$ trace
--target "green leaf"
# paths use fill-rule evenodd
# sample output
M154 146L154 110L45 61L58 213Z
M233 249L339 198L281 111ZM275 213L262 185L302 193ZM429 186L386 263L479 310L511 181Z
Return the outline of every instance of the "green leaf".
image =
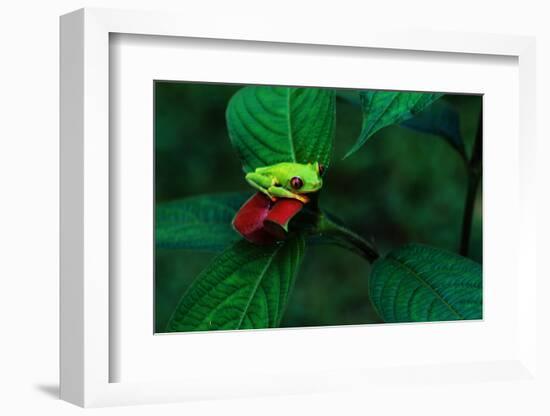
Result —
M426 246L411 244L393 251L384 258L375 262L371 273L369 287L371 300L385 322L414 322L477 319L482 319L482 268L478 263L450 252Z
M239 156L246 172L252 171L256 168L283 162L309 163L318 161L326 166L329 165L335 131L335 95L332 89L255 86L241 88L231 99L226 112L228 130L231 141Z
M243 240L230 247L216 258L211 263L196 279L184 295L167 325L167 331L172 332L192 331L197 330L266 328L279 326L293 286L297 270L302 260L304 249L303 237L296 237L276 245L260 246L249 243Z
M466 158L466 153L460 130L459 115L455 108L449 103L443 100L437 100L431 106L414 117L403 121L402 126L418 131L439 136L446 140L454 149L458 151L460 155Z
M363 115L362 129L359 138L345 156L345 158L359 150L372 135L381 129L390 125L400 123L414 116L422 111L428 106L443 95L442 93L397 92L385 91L370 91L366 90L359 93Z
M156 215L155 234L157 248L180 248L210 251L221 251L230 244L240 239L239 234L234 231L231 225L231 221L242 204L250 197L250 193L221 193L223 194L204 195L196 196L170 202L158 204L156 208Z

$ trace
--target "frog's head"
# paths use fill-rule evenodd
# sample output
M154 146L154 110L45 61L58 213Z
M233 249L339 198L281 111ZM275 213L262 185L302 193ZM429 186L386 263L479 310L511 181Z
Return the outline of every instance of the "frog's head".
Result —
M323 184L322 175L324 171L324 167L320 163L316 162L315 163L299 164L293 169L292 175L289 179L288 188L291 192L298 194L310 193L315 192L321 189Z

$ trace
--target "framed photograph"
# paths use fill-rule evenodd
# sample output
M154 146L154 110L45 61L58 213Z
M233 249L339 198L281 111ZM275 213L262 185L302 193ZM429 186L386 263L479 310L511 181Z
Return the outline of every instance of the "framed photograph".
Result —
M414 384L426 387L458 382L479 387L485 382L538 382L536 376L535 219L527 214L533 206L534 139L534 39L476 34L370 32L329 35L320 29L307 33L252 27L236 35L228 24L208 27L187 17L158 13L84 9L61 17L61 398L84 407L347 390L384 393L388 386L405 390Z

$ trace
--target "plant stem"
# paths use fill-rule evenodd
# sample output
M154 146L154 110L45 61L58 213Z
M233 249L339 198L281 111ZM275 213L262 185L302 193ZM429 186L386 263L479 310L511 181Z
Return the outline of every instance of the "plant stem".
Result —
M478 124L475 141L473 146L472 153L469 165L470 169L478 171L481 175L482 159L482 146L483 124L483 116L482 109L480 109L479 119Z
M373 245L358 234L351 230L343 226L336 223L324 215L320 217L318 228L320 233L334 238L343 244L343 246L347 248L366 259L369 263L373 263L379 256L378 252L373 246Z
M474 209L477 191L481 179L482 171L482 110L480 110L477 132L470 160L467 166L468 174L468 181L466 197L464 206L461 237L459 253L463 256L467 256L469 253L469 247Z
M462 256L467 256L469 252L469 246L475 201L478 187L480 181L481 175L474 173L469 173L468 178L468 184L466 198L464 207L461 238L460 249L459 251Z

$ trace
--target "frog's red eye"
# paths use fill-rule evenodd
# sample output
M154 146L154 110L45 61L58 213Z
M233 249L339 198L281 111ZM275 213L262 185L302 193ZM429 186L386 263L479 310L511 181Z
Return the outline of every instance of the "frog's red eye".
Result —
M319 163L318 166L318 171L319 175L323 175L325 171L325 167L324 165Z
M291 187L297 190L301 188L304 184L302 179L299 177L293 177L290 182Z

